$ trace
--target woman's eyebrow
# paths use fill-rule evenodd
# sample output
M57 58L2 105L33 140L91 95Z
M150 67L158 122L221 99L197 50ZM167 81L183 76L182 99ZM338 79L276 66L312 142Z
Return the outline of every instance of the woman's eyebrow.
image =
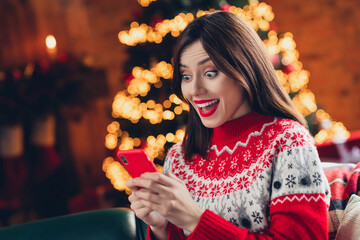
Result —
M202 60L197 64L198 66L203 64L211 60L210 57L208 57ZM182 67L187 68L189 67L185 65L180 63L179 66Z

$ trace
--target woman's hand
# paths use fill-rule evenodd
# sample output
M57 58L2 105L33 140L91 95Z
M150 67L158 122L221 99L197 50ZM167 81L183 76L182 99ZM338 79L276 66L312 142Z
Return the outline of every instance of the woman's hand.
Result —
M142 220L148 225L150 226L152 231L156 238L157 239L167 239L168 231L167 233L167 228L168 222L165 218L155 211L149 208L144 206L141 202L141 199L136 196L136 192L138 191L138 187L132 187L132 185L127 183L127 186L132 190L132 194L128 198L131 204L130 207L135 213L136 216ZM147 190L142 190L145 191Z
M135 213L137 217L144 221L147 225L150 225L154 227L161 228L166 228L168 221L163 216L142 204L141 200L140 198L136 196L139 190L136 186L134 189L131 184L127 183L127 186L132 190L132 194L128 198L131 204L130 207ZM147 190L143 189L142 191L146 192Z
M174 175L170 173L165 174L155 173L145 173L139 178L133 179L127 182L128 187L135 188L141 188L133 193L139 201L141 206L149 211L150 210L154 211L165 217L167 220L181 228L191 232L195 229L204 211L198 207L191 197L184 183Z

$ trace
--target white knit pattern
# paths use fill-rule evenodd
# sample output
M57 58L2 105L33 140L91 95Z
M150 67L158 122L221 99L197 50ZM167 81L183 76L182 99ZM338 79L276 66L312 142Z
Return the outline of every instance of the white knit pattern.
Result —
M214 145L209 149L215 151L217 156L219 156L225 151L232 155L239 146L244 147L246 147L251 137L257 136L261 136L263 133L265 128L277 122L278 119L276 118L271 122L263 125L261 131L255 131L250 134L249 135L246 141L247 142L242 142L238 141L234 147L235 148L231 149L227 146L224 147L220 150L219 151L216 145Z

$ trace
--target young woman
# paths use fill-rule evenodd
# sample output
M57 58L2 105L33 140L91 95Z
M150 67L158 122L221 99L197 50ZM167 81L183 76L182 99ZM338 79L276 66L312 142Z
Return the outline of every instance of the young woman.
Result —
M272 239L327 239L327 210L330 196L328 184L322 170L316 149L307 130L305 121L301 114L297 111L278 80L261 41L255 31L243 20L229 12L216 12L196 19L187 27L179 38L174 58L173 88L178 97L190 104L190 110L185 137L182 143L176 144L169 150L164 167L164 174L156 173L145 173L141 177L128 181L127 186L133 191L130 197L131 207L139 218L149 224L148 239L155 239Z

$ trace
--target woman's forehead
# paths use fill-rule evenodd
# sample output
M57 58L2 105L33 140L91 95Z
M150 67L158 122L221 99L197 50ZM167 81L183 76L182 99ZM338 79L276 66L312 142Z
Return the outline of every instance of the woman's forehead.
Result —
M205 50L204 49L200 41L201 40L198 40L194 42L185 47L182 52L180 56L180 63L181 65L185 65L190 62L192 63L195 61L200 61L206 58L209 58L209 56Z

